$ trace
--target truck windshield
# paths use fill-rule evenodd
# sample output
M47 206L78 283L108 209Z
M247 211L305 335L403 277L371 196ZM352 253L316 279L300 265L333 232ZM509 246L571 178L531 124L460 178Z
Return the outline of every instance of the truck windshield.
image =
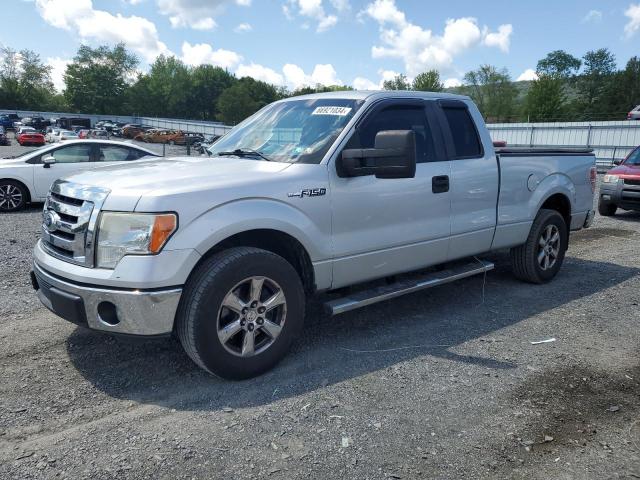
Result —
M640 165L640 147L638 147L628 156L624 163L626 165Z
M291 100L270 105L259 111L240 124L208 149L210 155L234 155L262 160L267 160L292 163L319 163L335 140L361 105L362 101L342 99L331 99L325 98L313 100Z

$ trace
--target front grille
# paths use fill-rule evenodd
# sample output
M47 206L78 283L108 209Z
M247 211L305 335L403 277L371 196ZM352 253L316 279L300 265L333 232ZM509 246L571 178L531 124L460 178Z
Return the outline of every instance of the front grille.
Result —
M58 180L53 185L45 203L43 212L42 243L44 249L51 255L62 260L89 267L93 267L93 240L95 236L95 222L100 208L109 191L94 187L79 186L63 180Z
M623 180L625 185L629 185L640 186L640 180L632 179L625 179Z

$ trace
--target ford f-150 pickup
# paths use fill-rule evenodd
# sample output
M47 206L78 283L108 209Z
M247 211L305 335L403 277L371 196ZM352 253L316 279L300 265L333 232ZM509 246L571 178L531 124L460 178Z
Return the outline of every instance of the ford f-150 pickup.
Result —
M591 151L561 150L495 149L478 109L468 97L417 92L336 92L285 99L264 107L210 147L206 157L165 159L80 173L54 182L45 204L42 237L35 247L32 281L43 304L64 319L103 332L150 336L175 333L192 360L208 372L227 378L246 378L265 372L284 357L295 337L302 332L306 298L320 292L334 292L323 296L327 311L333 315L493 269L493 263L477 257L487 252L509 248L515 277L537 284L553 280L563 262L571 231L589 226L593 219L593 198L596 178L595 159Z

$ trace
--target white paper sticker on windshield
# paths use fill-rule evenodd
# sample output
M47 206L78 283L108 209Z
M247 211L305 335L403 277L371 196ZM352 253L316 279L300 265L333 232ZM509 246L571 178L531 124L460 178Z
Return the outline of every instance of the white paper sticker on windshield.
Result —
M334 106L320 106L315 109L312 113L312 115L325 115L346 116L351 112L352 108L348 107Z

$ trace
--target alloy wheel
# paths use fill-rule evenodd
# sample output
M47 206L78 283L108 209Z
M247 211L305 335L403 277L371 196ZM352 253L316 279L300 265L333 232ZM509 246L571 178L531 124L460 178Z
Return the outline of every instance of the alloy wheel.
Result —
M282 331L286 318L287 305L284 291L276 282L266 277L252 276L236 284L225 296L218 312L217 325L218 339L226 350L234 355L244 357L252 357L265 351L273 344Z
M556 225L550 224L543 230L538 242L538 249L537 258L538 264L543 271L553 268L557 261L560 252L561 244L560 246L561 240L559 229Z
M22 205L23 201L23 195L21 191L17 186L10 184L0 185L0 210L6 211L10 211L14 210L18 208Z

